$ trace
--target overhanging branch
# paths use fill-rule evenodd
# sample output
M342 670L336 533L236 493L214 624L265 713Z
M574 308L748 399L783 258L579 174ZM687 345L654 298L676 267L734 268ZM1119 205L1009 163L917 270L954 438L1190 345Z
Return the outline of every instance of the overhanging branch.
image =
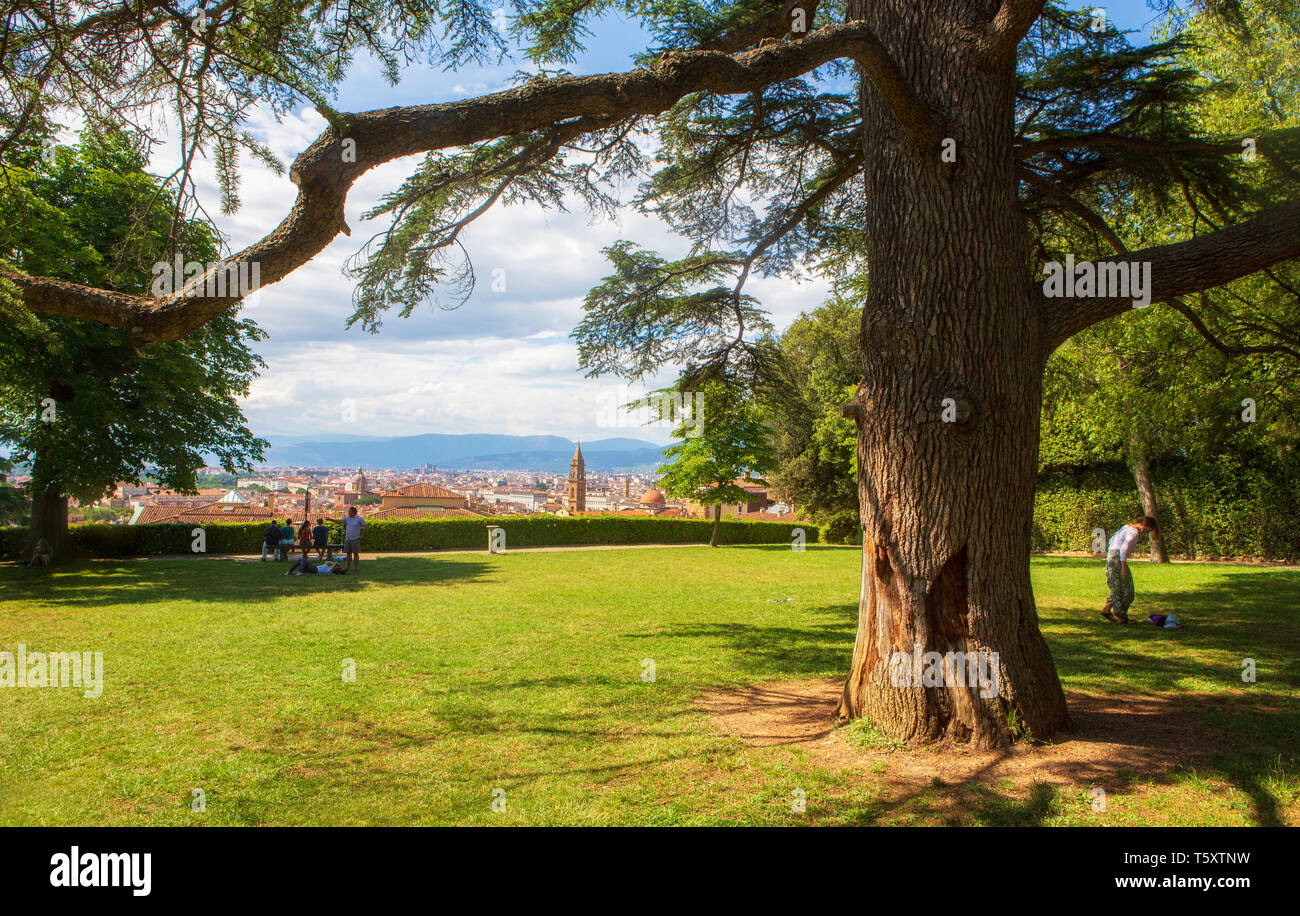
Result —
M220 265L258 264L261 284L275 283L322 251L341 232L349 232L343 218L347 190L368 170L404 156L469 145L585 117L603 122L663 112L687 95L701 91L722 94L752 92L769 84L796 77L836 59L851 58L873 83L918 148L937 148L941 134L935 121L882 44L862 22L852 22L819 29L800 40L772 42L736 55L704 50L667 53L654 68L593 76L543 79L470 100L339 115L339 127L326 129L296 160L289 175L300 190L292 211L273 232ZM174 295L162 298L135 297L4 272L3 276L20 286L26 306L36 312L92 319L128 330L137 345L184 337L213 317L237 305L239 296L202 295L206 276L195 279ZM343 140L354 143L355 159L345 161Z
M1063 134L1022 141L1016 145L1018 158L1027 158L1043 153L1060 150L1090 148L1111 148L1153 153L1241 154L1245 149L1247 140L1253 140L1258 151L1266 155L1286 152L1300 143L1300 128L1289 128L1281 130L1257 133L1253 136L1228 139L1201 139L1169 140L1130 136L1104 131L1075 134ZM1280 156L1277 163L1284 168L1288 164Z
M1150 302L1167 302L1189 294L1213 288L1291 259L1300 258L1300 199L1271 208L1246 221L1183 242L1137 250L1119 256L1128 263L1151 263ZM1132 307L1131 299L1122 298L1044 298L1045 341L1049 352L1073 335L1102 320L1123 313Z

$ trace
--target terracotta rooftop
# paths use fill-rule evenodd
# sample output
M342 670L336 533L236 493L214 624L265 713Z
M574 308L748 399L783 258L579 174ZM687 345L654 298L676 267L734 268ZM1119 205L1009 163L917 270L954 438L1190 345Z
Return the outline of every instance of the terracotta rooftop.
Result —
M463 498L463 494L457 493L444 487L426 483L417 483L387 491L384 491L380 494L386 496L405 497Z
M152 524L161 523L184 524L206 524L216 522L234 522L269 521L273 518L278 518L279 514L267 507L236 504L214 504L195 507L155 506L144 506L133 524Z
M378 508L371 512L361 513L368 519L423 519L451 517L483 517L483 513L463 508L386 507Z

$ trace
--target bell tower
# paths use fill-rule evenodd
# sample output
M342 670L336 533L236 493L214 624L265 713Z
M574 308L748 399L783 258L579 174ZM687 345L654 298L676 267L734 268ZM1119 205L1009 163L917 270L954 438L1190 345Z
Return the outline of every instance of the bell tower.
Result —
M584 512L586 506L585 502L586 486L584 461L579 444L576 448L571 464L566 493L565 506L571 512Z

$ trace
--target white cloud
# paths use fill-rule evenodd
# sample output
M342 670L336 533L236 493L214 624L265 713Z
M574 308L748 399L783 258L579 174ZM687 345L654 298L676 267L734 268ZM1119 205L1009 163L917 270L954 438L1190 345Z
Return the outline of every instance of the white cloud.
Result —
M388 315L378 335L344 327L351 312L352 282L342 275L343 265L384 222L363 223L360 215L403 181L420 157L380 165L352 187L345 210L351 236L340 236L310 262L261 292L248 314L271 335L257 348L269 365L242 404L253 430L260 435L410 435L424 432L550 434L586 439L628 436L666 443L667 429L610 428L601 413L620 389L617 379L587 380L578 368L575 342L568 335L582 318L582 298L609 270L600 249L623 237L660 252L679 253L683 246L660 221L628 210L617 221L590 222L585 209L563 212L533 206L495 207L467 229L462 238L480 281L471 298L457 310L419 309L409 320ZM202 199L235 251L266 235L288 214L297 193L286 174L278 177L259 163L243 163L240 210L231 217L216 215L217 187L209 162L196 175ZM340 95L340 105L353 110L436 100L503 84L513 66L447 74L433 69L407 73L397 89L384 84L372 62L362 61ZM251 113L250 131L288 164L324 130L324 118L306 108L277 120L264 110ZM750 289L770 307L777 327L822 301L825 285L757 279ZM154 170L167 174L175 144L157 151ZM503 270L505 291L492 290L493 269ZM355 423L344 419L343 399L353 400Z

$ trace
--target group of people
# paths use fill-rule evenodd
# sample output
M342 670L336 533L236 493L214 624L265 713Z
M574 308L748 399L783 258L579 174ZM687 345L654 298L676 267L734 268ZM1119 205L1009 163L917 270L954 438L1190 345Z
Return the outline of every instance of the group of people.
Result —
M268 553L277 558L282 554L292 552L296 547L302 549L304 556L314 547L318 552L318 556L323 559L328 545L329 530L324 524L324 519L318 519L314 528L306 518L296 530L291 519L286 519L282 526L274 520L265 531L261 558L266 559Z
M340 523L344 530L344 547L346 558L346 566L334 560L326 560L330 531L323 519L318 518L314 527L306 517L296 530L291 519L286 519L282 526L274 520L265 530L262 557L264 561L269 552L277 556L290 553L301 548L302 554L284 575L325 574L343 574L359 569L361 538L367 523L353 505ZM312 563L309 558L311 550L316 550L318 563Z

